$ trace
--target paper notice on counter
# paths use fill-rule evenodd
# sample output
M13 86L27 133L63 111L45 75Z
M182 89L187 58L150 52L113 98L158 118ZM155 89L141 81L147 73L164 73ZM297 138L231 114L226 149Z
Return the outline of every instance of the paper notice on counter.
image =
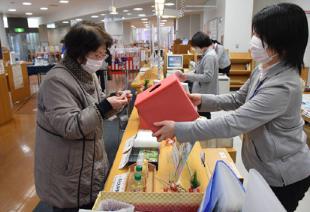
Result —
M12 72L13 76L14 88L15 89L23 88L24 87L24 83L23 78L21 66L20 64L15 64L17 65L12 65Z
M0 60L0 74L4 74L5 72L3 61L4 60Z
M136 136L133 136L129 138L129 140L128 138L126 142L122 153L124 154L128 152L133 146L134 141Z
M121 161L119 165L119 169L123 169L127 164L129 160L129 159L132 149L129 150L129 151L123 154L122 155Z
M124 173L126 174L120 174L115 176L112 183L111 192L125 192L126 186L126 182L128 177L128 173Z

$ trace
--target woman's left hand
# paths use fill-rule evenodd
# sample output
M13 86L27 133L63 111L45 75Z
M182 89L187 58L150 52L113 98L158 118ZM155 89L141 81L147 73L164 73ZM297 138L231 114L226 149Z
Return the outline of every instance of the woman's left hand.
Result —
M125 90L123 91L118 91L116 94L116 96L121 96L119 97L127 98L128 103L131 101L132 95L130 90Z
M169 138L173 138L175 135L175 122L173 121L163 121L161 122L156 122L155 121L154 126L161 127L158 131L153 134L153 136L157 137L159 142L161 142L161 141Z

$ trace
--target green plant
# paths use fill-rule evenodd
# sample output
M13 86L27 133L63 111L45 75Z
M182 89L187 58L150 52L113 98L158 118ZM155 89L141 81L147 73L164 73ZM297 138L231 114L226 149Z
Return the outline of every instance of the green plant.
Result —
M194 189L199 187L200 186L200 182L198 181L197 172L195 171L192 177L191 182L191 188Z

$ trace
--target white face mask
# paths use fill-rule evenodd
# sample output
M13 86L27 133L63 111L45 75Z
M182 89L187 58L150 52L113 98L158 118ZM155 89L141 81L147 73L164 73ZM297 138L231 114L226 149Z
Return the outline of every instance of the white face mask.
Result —
M267 45L262 43L261 39L254 35L251 40L250 45L251 55L254 60L259 63L263 63L262 64L270 62L275 55L271 56L268 55L266 49L267 49Z
M86 64L83 64L81 65L84 70L91 74L92 74L99 70L102 66L104 59L100 60L96 60L88 58L87 59Z

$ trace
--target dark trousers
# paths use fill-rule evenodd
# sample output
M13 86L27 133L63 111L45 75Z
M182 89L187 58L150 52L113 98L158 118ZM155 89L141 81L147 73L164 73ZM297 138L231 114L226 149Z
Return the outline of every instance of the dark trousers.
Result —
M199 112L199 115L202 116L206 117L207 119L211 119L211 113L209 112Z
M61 208L53 207L53 212L78 212L79 210L79 208ZM92 209L92 208L94 204L95 203L90 203L92 204L88 204L86 205L80 206L80 209Z
M295 211L298 205L298 202L304 197L305 191L306 193L309 188L310 184L310 176L298 182L286 186L280 187L275 187L271 186L271 188L280 201L284 207L288 212Z
M222 73L227 75L228 76L229 76L230 68L231 70L231 65L228 66L222 69L219 69L219 73Z

